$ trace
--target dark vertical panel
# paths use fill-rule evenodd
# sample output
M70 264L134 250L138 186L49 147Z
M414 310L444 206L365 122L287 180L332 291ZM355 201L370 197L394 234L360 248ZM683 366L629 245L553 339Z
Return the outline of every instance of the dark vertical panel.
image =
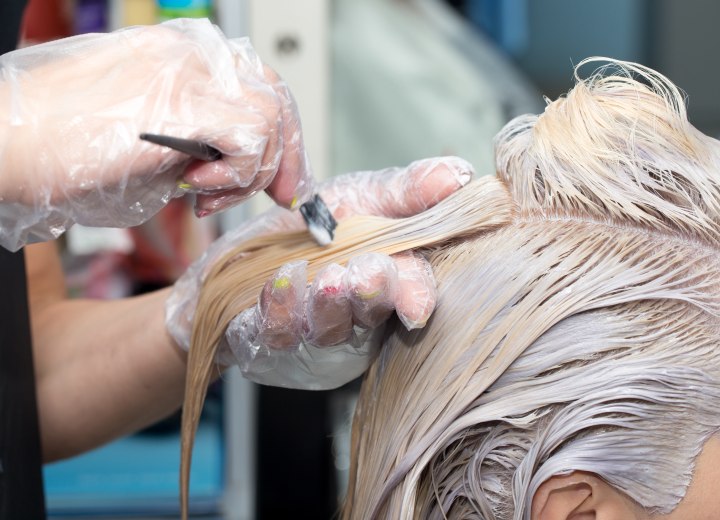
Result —
M40 445L31 344L28 315L23 251L12 254L0 246L0 519L9 520L45 518L45 511L41 467Z
M331 453L332 441L328 411L328 392L298 391L261 386L259 390L257 442L257 501L256 519L261 520L272 520L280 518L298 518L331 519L337 512L336 488Z
M2 0L0 3L0 55L15 49L18 42L20 25L26 2L25 0Z
M12 254L0 246L0 519L7 520L45 518L45 510L42 480L40 446L26 289L24 255L22 251ZM0 55L15 48L18 38L20 23L25 4L24 0L3 0L0 4Z

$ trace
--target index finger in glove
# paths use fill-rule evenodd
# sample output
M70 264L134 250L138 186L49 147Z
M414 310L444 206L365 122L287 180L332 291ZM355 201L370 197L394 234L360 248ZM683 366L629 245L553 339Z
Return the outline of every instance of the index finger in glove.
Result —
M265 66L265 76L276 94L280 102L282 122L282 148L276 175L266 190L268 194L275 202L284 207L293 209L309 200L313 193L315 188L304 143L300 119L296 103L286 83L270 68Z
M207 143L222 152L223 159L209 163L195 162L185 171L184 181L201 190L229 190L246 187L248 195L267 187L276 173L282 156L284 115L283 102L273 85L279 78L261 61L247 38L224 40L229 61L235 66L227 67L223 79L225 87L222 97L202 95L190 100L200 113L205 124L203 129L198 129L193 137ZM212 62L208 65L212 67L216 64Z
M268 179L271 178L271 172L263 171L258 173L250 185L246 187L217 191L210 193L201 193L196 195L194 208L196 216L201 217L205 217L236 205L253 196L263 189L268 185Z
M285 82L270 67L264 66L266 93L259 86L251 104L259 110L255 116L239 113L231 107L216 112L227 113L244 123L201 139L224 153L222 159L208 163L196 160L188 166L183 177L184 181L193 187L205 191L196 199L196 211L199 216L204 216L238 203L264 190L281 206L292 209L308 200L315 189L304 144L297 106ZM249 95L245 102L250 103Z
M233 118L233 124L229 121L220 121L216 123L221 128L210 132L195 133L192 138L207 144L220 151L223 155L217 160L209 162L198 160L192 161L185 169L182 176L183 181L202 193L211 193L215 191L247 187L258 184L258 176L263 172L268 172L265 182L259 189L266 187L277 169L278 162L275 154L279 145L276 127L280 123L273 120L273 113L254 113L252 107L238 108L233 109L230 102L223 106L218 100L215 111L222 111ZM263 111L272 112L269 107Z
M190 137L207 144L220 151L223 155L219 160L208 162L197 160L191 162L184 170L182 180L200 193L213 195L216 191L244 188L248 194L267 188L278 170L283 146L283 119L282 102L270 85L255 82L244 86L241 99L228 96L197 100L188 103L196 113L213 115L198 116L197 120L203 122L203 128L194 131Z
M340 177L329 185L321 194L338 220L355 215L373 215L400 218L417 214L435 205L468 183L475 172L469 162L456 157L442 157L416 161L405 168L394 168L372 172L360 172Z

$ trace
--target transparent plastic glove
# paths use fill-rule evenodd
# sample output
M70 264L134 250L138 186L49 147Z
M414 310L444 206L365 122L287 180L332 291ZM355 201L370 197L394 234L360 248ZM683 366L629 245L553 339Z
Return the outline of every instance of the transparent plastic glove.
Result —
M241 313L229 325L216 362L225 365L238 364L244 376L257 382L294 388L321 389L337 387L355 378L367 368L377 347L385 320L395 311L407 329L423 327L434 308L436 297L435 282L428 262L415 251L391 256L371 253L352 258L346 266L331 265L322 270L308 286L305 262L293 262L283 265L265 285L255 306ZM405 168L397 168L373 172L358 172L335 178L321 187L320 193L338 220L357 215L372 215L399 218L419 213L440 201L466 184L472 176L472 167L461 159L449 157L418 161ZM192 320L203 277L215 261L231 248L255 236L279 230L304 229L300 216L277 207L246 226L223 235L177 282L167 304L167 328L180 345L188 348Z
M313 192L296 106L284 82L258 58L247 39L229 40L207 20L180 20L155 26L127 28L110 34L84 35L19 50L0 57L0 246L15 250L27 242L55 238L75 222L92 226L130 227L146 221L171 199L189 192L197 193L195 211L200 217L236 203L264 189L282 206L290 207L306 201ZM203 140L223 152L221 160L206 163L190 159L187 155L138 139L143 132Z

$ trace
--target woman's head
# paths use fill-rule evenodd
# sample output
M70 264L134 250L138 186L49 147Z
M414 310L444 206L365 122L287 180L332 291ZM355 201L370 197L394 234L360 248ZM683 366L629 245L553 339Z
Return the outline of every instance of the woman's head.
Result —
M515 208L510 223L429 252L439 288L438 307L425 330L408 332L394 327L364 383L353 427L351 481L344 515L349 518L444 518L522 519L541 514L542 505L566 496L583 504L594 488L586 482L605 484L641 514L668 513L678 505L691 481L694 461L710 436L720 429L720 298L718 240L720 232L720 143L697 132L687 121L681 93L660 75L636 65L620 64L580 82L565 98L550 104L542 116L515 119L498 136L496 146L498 183L503 183Z

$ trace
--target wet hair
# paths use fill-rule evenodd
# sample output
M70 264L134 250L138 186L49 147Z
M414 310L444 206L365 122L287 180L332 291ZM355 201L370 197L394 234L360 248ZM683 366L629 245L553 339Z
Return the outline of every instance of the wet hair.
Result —
M509 123L496 139L497 176L477 180L422 215L398 220L364 217L342 222L332 247L318 249L307 234L272 235L247 242L218 260L205 278L193 324L182 428L181 496L185 516L191 447L217 347L230 320L255 302L263 284L281 264L294 259L307 259L309 278L330 262L343 263L357 253L424 249L433 266L439 292L437 309L425 328L409 332L391 322L381 353L365 377L353 424L350 481L343 518L441 518L526 519L534 492L549 476L581 470L595 473L650 511L669 512L680 502L691 479L694 460L707 438L720 428L720 415L713 405L720 396L720 360L718 356L718 235L720 231L720 143L698 132L687 121L683 96L667 79L645 67L617 61L578 83L567 96L549 104L543 115L521 117Z
M439 291L437 309L424 329L410 332L395 324L364 381L352 427L350 482L342 517L347 519L400 518L467 518L497 520L529 518L534 491L549 477L579 471L593 472L651 513L668 513L678 505L691 481L694 461L708 438L720 429L720 321L718 236L720 232L720 143L700 133L687 121L682 93L663 76L639 65L615 62L578 83L566 96L548 105L543 115L521 117L509 123L496 139L497 179L507 190L516 208L512 222L490 231L445 244L429 253Z
M336 240L329 247L318 247L313 238L306 232L283 233L264 236L245 242L232 249L215 262L203 281L192 327L181 428L181 505L184 519L187 512L189 477L192 447L208 385L216 368L215 361L220 343L230 322L244 310L255 304L265 282L271 279L281 265L296 260L308 260L307 272L309 281L323 268L333 263L344 264L352 257L369 252L390 254L448 241L466 235L481 232L509 222L514 208L510 201L506 188L490 177L473 183L445 201L419 215L403 219L393 219L374 217L356 217L340 223L336 231ZM486 205L477 204L478 200L488 201Z

